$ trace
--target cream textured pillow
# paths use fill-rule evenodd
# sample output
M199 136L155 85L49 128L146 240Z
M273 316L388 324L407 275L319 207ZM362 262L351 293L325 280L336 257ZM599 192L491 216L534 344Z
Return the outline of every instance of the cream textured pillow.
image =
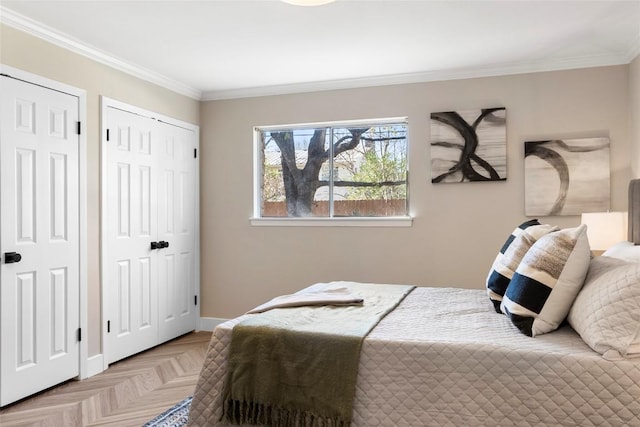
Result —
M532 245L542 236L558 229L557 227L545 224L540 224L537 219L532 219L521 224L514 230L504 244L494 261L490 272L486 280L486 286L488 295L494 306L496 312L501 313L500 306L504 294L514 273L523 257Z
M584 224L577 227L554 232L541 237L526 253L508 286L500 308L521 332L530 337L554 331L566 317L578 293L583 285L589 266L591 254Z
M640 356L640 263L636 262L632 263L606 256L595 257L591 262L588 274L583 288L578 295L569 313L568 318L569 323L580 335L587 345L607 359L615 360L627 357Z
M616 258L631 262L640 262L640 245L634 245L634 243L627 241L623 241L613 245L605 251L602 255L609 257Z

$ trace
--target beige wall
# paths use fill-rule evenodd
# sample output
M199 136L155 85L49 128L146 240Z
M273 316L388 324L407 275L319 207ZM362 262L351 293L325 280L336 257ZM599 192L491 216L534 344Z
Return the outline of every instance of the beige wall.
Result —
M628 107L628 65L578 70L302 94L204 102L201 111L201 199L202 317L226 318L235 316L273 296L291 292L318 281L347 280L474 288L482 288L492 261L507 236L518 223L524 220L523 142L527 140L609 135L611 142L612 210L626 210L627 183L630 178ZM415 219L411 228L256 227L249 224L252 213L252 126L383 117L408 116L410 137L410 210ZM508 177L506 182L432 185L430 181L429 146L429 113L437 111L459 110L503 105L507 109ZM579 216L547 218L543 220L562 226L578 225Z
M530 139L608 135L611 139L612 210L626 209L626 185L631 176L630 132L639 143L638 127L627 118L640 116L640 66L638 58L632 65L558 72L359 89L222 101L198 102L97 63L6 26L0 25L0 63L87 90L87 141L88 231L89 355L100 353L99 202L99 94L201 126L201 201L202 317L233 317L275 295L291 292L316 281L350 280L480 288L496 252L514 226L524 219L523 172L523 142ZM252 127L262 125L384 117L408 115L410 124L410 200L414 223L410 228L310 228L252 227L248 220L252 213ZM429 172L429 112L505 105L507 109L508 178L506 182L431 185ZM578 224L579 217L544 218L563 227ZM638 150L633 151L636 172L640 163Z
M100 121L100 106L99 97L102 95L194 124L199 124L199 102L118 71L7 26L0 24L0 63L86 90L87 97L87 122L85 128L87 132L87 169L88 257L88 298L89 328L88 335L89 355L101 353L99 250L99 233L100 197L99 193L100 151L99 129Z
M640 55L638 55L629 67L629 127L631 148L632 168L632 178L640 178Z

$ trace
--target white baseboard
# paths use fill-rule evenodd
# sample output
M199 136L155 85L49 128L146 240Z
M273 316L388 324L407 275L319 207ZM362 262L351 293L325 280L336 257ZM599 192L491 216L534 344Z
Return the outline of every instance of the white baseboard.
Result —
M103 354L96 354L98 355L90 356L87 360L87 378L100 373L104 371L103 360Z
M229 320L230 319L214 318L206 317L202 317L199 319L198 330L201 331L213 331L217 325Z
M104 371L104 365L103 354L98 354L88 357L87 362L87 378L100 373ZM217 325L230 319L204 317L200 317L197 330L200 331L213 331Z

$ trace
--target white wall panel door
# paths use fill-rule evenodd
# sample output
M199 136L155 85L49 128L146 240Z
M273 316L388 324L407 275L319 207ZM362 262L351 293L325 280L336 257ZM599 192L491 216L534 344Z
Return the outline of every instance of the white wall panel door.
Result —
M0 80L0 181L2 188L0 195L0 271L0 405L4 405L79 375L80 346L77 334L80 324L80 282L79 155L79 101L77 97L4 76Z
M158 304L157 279L157 258L150 246L157 233L157 181L155 177L156 163L153 156L158 136L154 120L109 107L107 119L110 135L106 153L107 159L107 179L104 184L107 199L106 214L106 262L103 266L107 280L103 283L109 307L106 358L110 363L156 345L158 332L157 310Z
M105 192L103 228L103 291L106 300L105 317L107 327L105 345L106 363L111 363L195 329L197 318L196 293L196 199L197 161L194 157L197 139L194 131L126 110L126 106L103 106L104 131L108 133L108 141L103 145L106 158L103 163L105 170L103 188Z
M160 173L158 199L158 239L169 245L159 251L159 281L160 295L159 305L160 327L160 343L194 329L196 318L195 291L194 287L195 281L195 166L194 145L195 137L193 131L160 122L162 133L158 159Z

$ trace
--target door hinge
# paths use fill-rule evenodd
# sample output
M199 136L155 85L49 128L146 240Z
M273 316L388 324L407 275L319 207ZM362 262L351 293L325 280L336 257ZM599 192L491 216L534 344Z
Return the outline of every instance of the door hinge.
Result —
M109 141L110 139L110 134L109 129L106 129L106 141Z
M81 123L79 120L77 123L77 134L80 135L81 135Z
M83 341L82 340L81 328L78 328L77 331L77 341L79 342Z
M194 158L197 158L197 148L194 148Z
M108 319L107 324L107 333L110 333L110 322Z
M198 296L196 295L194 295L194 305L196 305L197 307L198 303Z

